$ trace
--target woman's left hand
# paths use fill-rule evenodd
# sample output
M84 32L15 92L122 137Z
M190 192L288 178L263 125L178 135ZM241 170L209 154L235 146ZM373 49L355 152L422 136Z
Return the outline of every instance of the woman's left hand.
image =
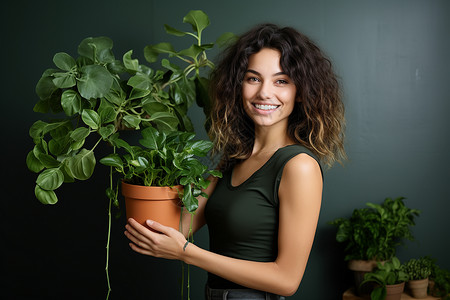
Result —
M150 220L145 221L148 228L140 224L131 217L125 227L126 229L125 234L131 242L130 247L135 251L141 254L169 259L176 259L181 260L183 255L183 247L187 241L184 235L175 229Z

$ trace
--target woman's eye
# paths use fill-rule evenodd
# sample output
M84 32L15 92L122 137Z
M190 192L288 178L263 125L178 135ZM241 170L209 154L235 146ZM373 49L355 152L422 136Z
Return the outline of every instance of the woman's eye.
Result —
M287 83L289 82L283 79L280 79L275 82L278 84L283 84L281 85L285 84L289 84Z
M247 77L246 80L247 81L251 83L259 82L260 80L258 78L254 77Z

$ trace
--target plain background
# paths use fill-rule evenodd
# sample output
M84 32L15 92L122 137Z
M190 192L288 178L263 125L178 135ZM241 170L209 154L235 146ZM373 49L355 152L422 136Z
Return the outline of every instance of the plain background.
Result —
M326 1L152 1L148 0L108 1L17 0L7 2L1 11L2 33L1 51L2 75L2 181L1 222L2 276L0 294L1 299L104 299L106 295L105 254L107 219L107 202L104 192L107 182L107 169L99 165L90 181L65 185L57 191L61 200L54 206L43 206L34 198L34 182L37 176L26 169L25 158L34 145L27 132L34 121L45 117L31 111L37 100L34 88L44 70L51 67L53 54L62 51L76 57L76 49L81 40L90 36L107 36L113 39L116 59L132 48L135 57L145 64L142 53L145 45L166 41L173 42L178 47L185 47L191 41L165 35L163 25L167 24L180 29L190 29L181 20L191 9L201 9L209 15L212 24L204 31L204 42L213 42L219 34L229 31L239 34L258 23L269 22L292 26L310 36L330 57L342 82L347 121L346 144L349 159L344 166L337 165L326 173L322 208L316 238L306 272L298 291L291 299L341 299L342 292L350 286L350 276L343 260L342 246L335 242L335 229L327 223L337 217L348 217L355 208L363 208L367 202L381 203L386 197L406 197L406 206L422 210L413 229L415 240L399 247L397 253L402 261L426 255L434 257L443 268L450 268L448 252L450 219L448 215L450 206L449 178L450 114L450 1L364 1L360 0ZM130 251L123 235L125 220L123 216L113 221L110 264L112 290L111 299L180 299L181 263L140 256ZM191 300L202 299L206 272L191 267ZM206 227L196 237L196 244L208 248ZM201 138L203 115L193 109L192 114Z

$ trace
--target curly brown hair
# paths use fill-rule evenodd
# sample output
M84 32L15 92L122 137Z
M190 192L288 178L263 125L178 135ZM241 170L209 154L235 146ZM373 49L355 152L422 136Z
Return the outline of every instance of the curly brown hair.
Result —
M297 97L301 100L296 103L293 111L289 118L288 133L293 140L304 146L317 155L321 162L330 166L336 161L340 162L346 157L343 144L345 122L344 111L339 84L337 77L332 68L331 62L315 44L305 35L290 27L281 28L273 24L263 24L255 27L238 38L236 42L225 50L211 77L211 96L213 104L209 134L215 145L215 151L223 154L221 169L227 169L237 162L250 156L254 142L254 125L244 111L242 103L242 83L248 64L249 57L264 48L271 48L279 51L281 55L280 62L281 69L296 83Z

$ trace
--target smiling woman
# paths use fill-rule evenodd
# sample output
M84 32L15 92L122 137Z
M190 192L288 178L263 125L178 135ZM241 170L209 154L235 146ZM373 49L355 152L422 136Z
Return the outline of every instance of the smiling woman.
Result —
M130 219L127 228L126 235L131 241L132 249L142 254L171 259L178 259L201 268L207 271L206 299L280 299L295 293L302 279L313 242L320 210L323 184L321 162L331 164L343 155L343 108L339 93L339 86L331 67L331 63L309 39L291 28L281 28L269 23L256 27L242 36L225 53L223 60L217 66L212 77L213 101L211 135L216 150L223 156L219 166L224 178L210 178L211 183L204 191L208 198L200 196L198 200L198 208L194 217L184 212L183 229L191 224L194 232L207 223L210 237L210 252L186 241L190 233L184 229L182 233L151 220L146 223L151 230Z

